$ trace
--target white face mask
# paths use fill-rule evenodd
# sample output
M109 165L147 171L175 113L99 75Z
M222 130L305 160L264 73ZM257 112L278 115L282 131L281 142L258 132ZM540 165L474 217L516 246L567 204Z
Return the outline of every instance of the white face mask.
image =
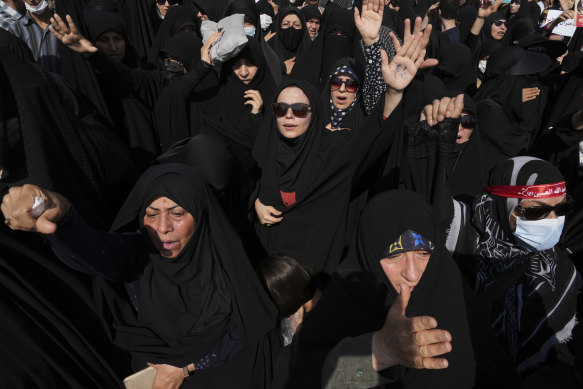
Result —
M565 216L561 216L557 218L537 220L530 220L520 217L516 217L516 228L514 235L521 245L529 251L540 251L550 249L558 243L562 232L565 220Z
M42 14L47 9L48 5L49 4L45 1L47 0L41 0L41 1L38 5L34 6L30 5L29 4L25 2L25 7L29 12L33 14L38 15Z
M256 30L255 27L244 27L244 31L246 35L250 37L254 37L255 35Z
M478 66L479 70L483 73L485 73L487 62L487 60L480 60Z
M272 17L266 14L261 14L260 17L260 25L262 30L266 30L272 23Z

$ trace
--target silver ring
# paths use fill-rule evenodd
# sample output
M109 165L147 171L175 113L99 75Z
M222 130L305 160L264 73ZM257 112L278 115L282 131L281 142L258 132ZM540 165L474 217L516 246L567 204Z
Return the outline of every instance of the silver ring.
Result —
M5 219L4 223L6 226L10 226L10 223L12 218L13 217L9 216Z

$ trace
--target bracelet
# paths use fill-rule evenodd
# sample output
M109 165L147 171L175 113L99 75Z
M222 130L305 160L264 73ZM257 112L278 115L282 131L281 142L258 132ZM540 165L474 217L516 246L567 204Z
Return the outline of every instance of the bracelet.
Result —
M185 366L181 369L183 369L183 378L188 378L190 375L190 373L188 369L188 366Z

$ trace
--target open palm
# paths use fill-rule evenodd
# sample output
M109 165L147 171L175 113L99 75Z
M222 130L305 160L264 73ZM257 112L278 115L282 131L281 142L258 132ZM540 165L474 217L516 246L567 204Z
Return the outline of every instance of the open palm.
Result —
M415 76L419 68L436 64L437 60L429 60L425 61L425 48L429 40L429 35L431 32L431 25L428 26L422 34L420 31L421 18L417 18L413 34L405 34L404 46L401 46L396 36L391 31L390 36L397 53L389 64L387 53L381 50L381 69L384 81L388 86L397 91L401 91L406 88ZM405 23L406 32L409 27L408 23Z
M379 33L382 23L384 7L384 3L379 0L364 0L362 6L362 11L361 13L357 7L354 8L354 16L355 24L366 46L369 46L378 40Z
M66 15L67 22L66 24L56 12L51 20L52 25L50 27L51 32L64 44L71 49L76 52L83 54L93 53L99 50L79 32L75 24L70 16Z

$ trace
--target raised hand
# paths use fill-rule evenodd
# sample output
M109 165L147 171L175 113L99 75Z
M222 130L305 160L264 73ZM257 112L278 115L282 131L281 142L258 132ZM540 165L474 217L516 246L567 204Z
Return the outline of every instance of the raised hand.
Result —
M71 17L66 15L67 22L66 24L56 12L51 19L51 26L49 26L50 31L64 44L72 50L81 54L87 55L98 51L97 47L96 47L79 32Z
M378 0L364 0L362 4L362 14L356 6L354 9L354 17L355 23L362 37L365 46L369 46L378 41L380 28L382 24L384 5L384 1Z
M405 89L413 79L423 63L427 66L433 66L437 64L437 60L432 59L425 61L425 48L428 42L432 27L428 26L423 34L420 32L421 22L421 18L416 18L415 27L413 34L410 33L409 22L405 20L405 38L402 48L396 36L391 31L390 35L397 54L389 64L387 54L381 49L381 69L384 81L390 87L396 91L401 91Z
M425 106L420 116L420 121L428 120L427 121L430 126L438 124L447 118L458 118L462 113L464 105L464 95L460 93L456 98L444 97L440 100L436 99L432 103Z
M251 113L254 114L258 114L261 112L263 105L263 101L260 92L257 90L247 90L244 94L244 98L247 99L244 103L246 105L251 105L252 107Z
M410 296L410 291L408 287L402 287L401 292L389 310L383 328L373 335L372 346L372 359L373 367L377 372L392 366L398 365L420 369L442 369L448 367L448 361L444 358L434 358L452 350L451 342L452 338L448 331L437 329L437 321L431 316L406 317L405 312Z
M211 65L213 65L210 55L210 50L213 44L219 41L222 36L222 32L216 32L212 34L211 34L201 48L201 59Z
M34 185L25 185L21 187L12 187L2 200L1 209L5 219L5 224L14 230L35 231L45 234L53 234L57 229L57 224L69 209L70 205L67 199L57 193L48 191ZM35 208L35 199L42 199L44 211L39 208Z

